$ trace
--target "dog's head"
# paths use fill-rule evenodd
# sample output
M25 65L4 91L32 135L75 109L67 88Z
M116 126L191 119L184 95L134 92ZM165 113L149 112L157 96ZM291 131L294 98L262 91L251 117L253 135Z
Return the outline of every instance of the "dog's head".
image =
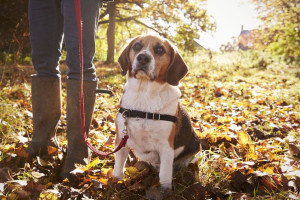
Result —
M126 75L128 70L129 77L133 77L137 79L147 79L151 81L155 81L163 83L167 82L172 85L178 85L179 81L185 76L189 69L178 52L169 41L160 37L149 35L145 36L139 36L135 38L128 44L119 57L118 61L123 71L121 75Z

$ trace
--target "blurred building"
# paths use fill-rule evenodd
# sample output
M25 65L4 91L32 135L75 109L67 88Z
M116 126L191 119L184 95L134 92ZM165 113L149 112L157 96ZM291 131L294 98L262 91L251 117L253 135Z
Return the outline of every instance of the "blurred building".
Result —
M238 46L240 50L245 50L243 51L247 50L255 48L254 47L255 31L256 30L244 30L243 25L241 27L241 31L239 36L238 37Z

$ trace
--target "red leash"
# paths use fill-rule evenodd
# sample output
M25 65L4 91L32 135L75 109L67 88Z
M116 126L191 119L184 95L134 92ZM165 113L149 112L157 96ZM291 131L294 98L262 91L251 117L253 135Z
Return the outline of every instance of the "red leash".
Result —
M85 144L89 147L92 151L100 156L107 156L112 154L118 151L123 147L125 146L128 138L128 135L124 135L124 136L118 146L113 152L107 153L99 151L88 141L86 133L84 109L84 104L83 85L83 57L82 38L82 28L81 17L80 0L74 0L75 6L76 15L78 32L79 42L79 46L80 66L80 110L81 122L82 132Z

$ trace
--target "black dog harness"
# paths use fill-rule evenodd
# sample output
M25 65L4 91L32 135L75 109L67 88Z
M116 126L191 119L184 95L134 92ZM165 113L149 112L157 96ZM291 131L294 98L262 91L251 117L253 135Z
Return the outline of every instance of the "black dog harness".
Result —
M177 119L177 117L169 115L164 114L152 113L140 111L127 109L120 107L119 112L120 113L124 116L122 117L133 118L138 118L154 120L160 120L169 121L175 123L176 123Z

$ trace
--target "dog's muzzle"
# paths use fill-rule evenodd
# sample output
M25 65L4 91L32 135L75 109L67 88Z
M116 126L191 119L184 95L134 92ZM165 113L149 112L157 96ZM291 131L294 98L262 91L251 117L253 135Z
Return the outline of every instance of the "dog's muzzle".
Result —
M153 72L154 68L154 59L152 55L150 55L147 51L143 51L139 53L135 59L134 63L133 64L133 74L135 78L137 78L143 76L147 76L150 80L154 80L156 77Z

